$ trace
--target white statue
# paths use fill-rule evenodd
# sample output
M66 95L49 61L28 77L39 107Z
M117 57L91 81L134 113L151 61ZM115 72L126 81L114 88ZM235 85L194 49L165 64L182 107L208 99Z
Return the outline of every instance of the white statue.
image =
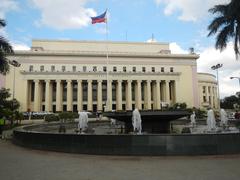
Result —
M86 130L87 130L88 126L88 116L87 112L81 112L79 111L78 115L79 113L79 119L78 128L80 132L80 133Z
M132 114L132 121L133 127L133 131L139 133L137 134L141 134L142 128L142 124L141 124L142 122L140 113L138 109L136 107Z
M216 124L215 117L214 113L212 109L209 109L207 113L207 126L209 131L216 129Z
M220 110L220 114L221 124L225 126L226 126L228 122L227 114L225 110L223 109Z
M194 110L190 117L192 127L193 125L193 128L196 124L196 115Z

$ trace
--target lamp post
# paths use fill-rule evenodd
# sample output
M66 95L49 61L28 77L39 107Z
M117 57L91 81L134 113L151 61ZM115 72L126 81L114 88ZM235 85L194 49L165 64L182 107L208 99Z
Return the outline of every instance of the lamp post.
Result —
M21 65L18 61L14 60L10 61L9 60L9 65L10 63L13 67L14 68L13 71L14 75L13 73L13 83L12 98L12 112L14 116L13 110L14 112L14 106L15 92L15 69L16 67L20 67ZM11 126L13 124L13 120L14 120L12 116Z
M233 78L238 79L239 83L239 87L240 85L240 77L230 77L230 79L235 79Z
M216 70L217 74L217 78L218 92L218 109L220 109L220 99L219 86L219 82L218 69L222 67L224 65L222 64L217 64L211 67L212 70Z

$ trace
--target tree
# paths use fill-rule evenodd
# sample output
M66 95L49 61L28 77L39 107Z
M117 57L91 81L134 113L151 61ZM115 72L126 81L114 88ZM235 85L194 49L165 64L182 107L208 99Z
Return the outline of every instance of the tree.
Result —
M221 101L221 108L228 109L234 109L234 104L237 105L239 105L240 107L240 94L238 93L235 94L237 95L234 95L226 97L222 100Z
M18 101L16 99L10 100L9 101L9 97L12 95L9 93L9 89L2 88L1 90L0 88L0 118L5 117L7 119L11 119L11 124L13 124L13 122L14 118L12 117L18 117L17 111L15 110L19 109L20 105Z
M6 57L9 54L13 54L14 52L11 45L9 43L4 37L0 36L0 73L5 75L9 70L9 66L8 61ZM6 26L6 22L2 19L0 19L0 28L4 27Z
M231 0L231 2L227 4L217 5L216 5L208 11L212 13L213 14L217 14L217 15L213 20L208 27L209 32L208 36L214 35L217 34L215 46L216 49L220 49L220 51L224 50L226 48L228 40L230 39L234 39L234 48L235 54L237 59L240 54L239 50L240 36L240 1L238 0Z

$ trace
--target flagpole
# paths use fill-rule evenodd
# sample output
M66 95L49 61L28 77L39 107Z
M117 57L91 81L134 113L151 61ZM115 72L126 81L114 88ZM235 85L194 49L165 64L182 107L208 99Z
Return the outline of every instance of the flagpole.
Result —
M106 27L105 25L106 31L106 52L107 68L107 78L106 76L107 80L107 93L106 108L108 112L110 109L110 103L108 97L109 92L108 91L109 87L108 89L109 83L109 54L108 50L109 52L108 47L108 8L106 11Z

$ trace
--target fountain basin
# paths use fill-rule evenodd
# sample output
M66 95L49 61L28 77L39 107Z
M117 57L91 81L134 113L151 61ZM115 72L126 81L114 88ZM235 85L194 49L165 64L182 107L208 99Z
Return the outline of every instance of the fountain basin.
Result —
M55 132L48 132L34 131L37 129L42 128L38 126L48 126L46 125L35 125L33 126L25 126L14 130L13 135L13 142L18 145L30 148L36 149L56 151L72 153L107 155L148 155L152 156L167 155L209 155L232 154L236 154L240 153L240 133L207 134L146 134L142 135L120 134L103 135L87 134L80 135L75 133L70 133L62 134Z
M190 113L186 111L159 111L155 110L157 111L140 111L142 122L142 131L145 132L143 131L150 133L170 133L170 122L179 118L185 117L190 115ZM107 117L112 118L125 123L125 130L127 133L132 131L133 130L132 125L132 111L116 111L112 112L104 112L103 115Z

